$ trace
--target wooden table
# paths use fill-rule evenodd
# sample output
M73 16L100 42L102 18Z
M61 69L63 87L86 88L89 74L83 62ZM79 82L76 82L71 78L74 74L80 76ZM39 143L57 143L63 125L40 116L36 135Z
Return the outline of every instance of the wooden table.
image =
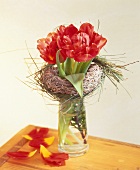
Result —
M38 153L31 158L24 160L9 158L6 154L7 151L15 151L19 150L30 151L32 147L29 147L28 142L26 139L22 138L22 135L26 135L27 134L36 127L32 125L29 125L16 134L16 135L0 148L0 170L53 170L88 170L140 170L140 146L116 141L99 138L90 136L88 141L90 146L90 148L88 152L83 156L75 158L70 158L70 159L66 161L66 165L61 167L51 167L47 165L45 165L39 153ZM53 145L49 147L49 151L57 152L57 130L55 130L51 129L49 133L55 136L55 141Z

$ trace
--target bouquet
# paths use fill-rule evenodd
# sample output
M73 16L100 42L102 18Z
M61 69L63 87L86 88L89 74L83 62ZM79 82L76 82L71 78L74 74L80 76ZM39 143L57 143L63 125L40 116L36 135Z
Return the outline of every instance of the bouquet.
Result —
M62 95L59 94L78 95L81 97L91 93L103 79L104 76L108 76L115 86L117 86L117 83L124 79L121 71L118 69L126 67L122 66L113 64L115 63L108 62L106 58L99 55L100 50L103 48L107 41L108 40L94 31L94 26L89 23L83 23L78 30L72 23L68 26L61 25L58 29L54 32L49 33L46 38L39 39L37 42L38 43L37 47L40 53L40 57L45 61L45 65L43 67L35 77L39 85L41 85L41 88L47 92L54 95L55 93L58 98Z
M84 23L80 25L79 30L75 25L71 24L67 26L61 25L53 32L49 33L46 38L42 38L37 41L37 48L40 52L40 56L44 61L43 65L36 73L32 75L34 79L34 85L38 87L42 92L47 94L59 102L59 121L58 126L59 150L67 153L72 156L78 156L84 154L88 150L87 133L86 114L86 110L84 104L84 100L86 96L92 94L97 88L101 86L105 78L108 77L117 88L117 83L120 83L120 81L124 80L123 75L121 69L126 69L126 65L123 66L110 62L104 57L99 54L101 49L104 47L108 40L98 33L94 31L94 26L89 23Z

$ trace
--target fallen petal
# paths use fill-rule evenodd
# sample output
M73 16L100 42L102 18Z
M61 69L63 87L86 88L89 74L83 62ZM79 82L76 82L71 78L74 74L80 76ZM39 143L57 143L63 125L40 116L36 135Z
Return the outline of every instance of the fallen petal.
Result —
M27 135L23 135L24 138L28 140L32 140L33 138L31 136Z
M29 146L36 148L40 148L40 145L42 145L46 147L47 147L52 144L54 140L54 136L47 138L36 138L34 139L29 142Z
M32 139L34 140L29 141L29 146L36 148L40 148L40 145L43 145L47 147L48 146L44 141L44 139L40 138L42 139L38 138L36 139Z
M41 154L43 158L47 158L51 156L51 152L49 152L42 144L40 147L40 154Z
M48 135L49 128L42 128L38 129L35 129L31 131L28 135L32 138L34 139L35 138L42 138L46 137L47 133Z
M45 147L41 145L40 150L41 155L45 162L46 163L50 165L51 166L64 166L65 164L65 160L69 159L69 158L68 154L64 153L52 153L48 151Z
M69 157L68 154L64 153L53 153L51 157L55 158L64 159L66 160L70 158Z
M64 166L65 164L65 160L57 158L58 159L54 158L50 158L52 157L48 158L44 158L44 160L48 165L53 166Z
M36 150L35 150L31 152L20 151L14 152L7 152L7 155L14 158L23 159L31 157L38 151Z
M55 137L53 135L52 137L44 138L44 142L49 145L51 145L54 141Z

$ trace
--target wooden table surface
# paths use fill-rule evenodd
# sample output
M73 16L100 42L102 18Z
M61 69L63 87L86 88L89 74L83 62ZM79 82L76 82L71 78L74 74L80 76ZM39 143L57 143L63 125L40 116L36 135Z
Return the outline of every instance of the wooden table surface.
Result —
M24 160L9 158L6 154L7 151L16 151L18 150L31 151L31 147L29 147L28 142L26 139L22 138L22 135L26 135L27 134L32 130L36 128L38 128L32 125L29 125L23 129L19 132L5 144L0 148L0 170L53 170L88 170L140 170L140 146L116 141L99 138L90 136L88 140L90 147L89 151L83 156L74 158L70 158L66 161L66 165L61 167L50 167L49 165L45 165L39 153L36 154L32 157L28 159ZM57 130L50 129L50 130L49 134L55 136L55 140L53 145L49 147L49 151L57 152Z

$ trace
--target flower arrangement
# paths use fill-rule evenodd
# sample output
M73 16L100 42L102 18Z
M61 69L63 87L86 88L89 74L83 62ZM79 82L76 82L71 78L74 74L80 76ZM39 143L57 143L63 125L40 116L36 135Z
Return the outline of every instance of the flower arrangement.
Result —
M42 38L37 41L37 48L40 52L40 56L45 62L42 67L35 73L33 78L35 84L41 91L46 93L54 99L59 101L59 124L58 128L59 142L59 150L67 153L72 156L84 154L88 150L87 135L86 114L86 110L84 104L84 100L86 96L93 93L97 88L101 86L105 78L108 77L113 84L117 87L117 83L119 83L124 80L123 75L121 69L126 69L126 65L121 66L107 60L106 57L100 56L100 50L104 47L107 42L106 38L94 31L94 26L89 23L84 23L80 25L79 30L75 25L71 24L67 26L62 25L58 27L55 31L48 34L46 38Z
M94 31L94 27L89 23L83 23L78 30L73 24L71 24L66 27L62 25L58 28L56 32L49 33L47 37L47 38L40 39L39 38L37 47L40 52L40 57L44 59L48 64L57 65L57 68L59 73L59 77L63 79L64 78L68 80L75 88L81 97L83 96L83 82L86 73L93 60L98 54L102 47L106 44L107 40L103 37ZM56 88L52 91L58 93Z
M39 39L37 42L38 43L37 48L40 52L40 56L45 62L43 68L36 73L35 79L38 85L41 86L42 90L53 96L55 95L59 98L61 98L61 94L75 95L79 95L81 97L85 96L95 90L98 84L102 82L105 75L112 81L115 86L117 86L117 83L123 80L123 76L121 71L118 69L125 69L125 66L116 65L116 64L109 62L106 58L99 55L100 50L102 49L107 42L107 39L100 35L94 31L94 26L89 23L82 23L79 29L72 24L68 26L60 25L57 30L48 34L46 38Z

